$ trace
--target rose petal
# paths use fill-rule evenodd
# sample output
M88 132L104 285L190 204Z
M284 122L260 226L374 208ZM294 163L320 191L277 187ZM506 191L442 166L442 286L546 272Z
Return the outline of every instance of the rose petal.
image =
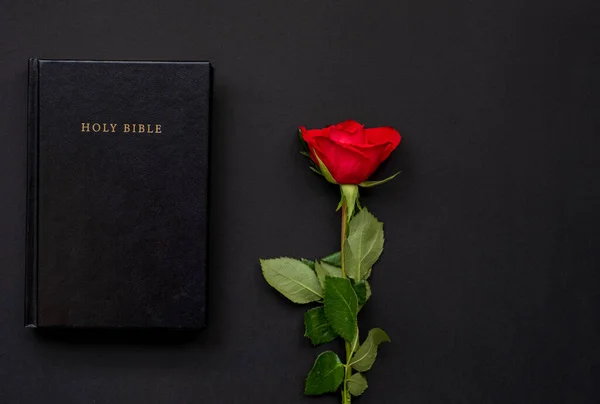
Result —
M348 121L330 127L330 133L329 138L339 143L348 144L361 144L366 143L366 137L364 131L363 126L356 122L352 121Z
M380 127L376 128L371 128L365 129L365 133L368 144L380 144L389 142L395 144L396 146L400 143L401 137L398 131L391 127Z
M298 129L300 129L302 136L304 140L307 144L309 148L310 157L313 162L318 166L319 164L318 160L314 154L314 138L318 136L323 136L328 137L330 128L318 129L314 129L308 130L302 126Z
M332 126L333 128L350 133L355 133L359 131L363 131L364 127L364 125L363 125L358 122L352 120L348 120L343 122L342 122Z
M359 123L355 121L347 121L322 129L307 130L304 126L300 128L304 140L308 144L312 160L318 165L318 160L315 155L315 151L323 163L328 169L335 180L341 184L357 184L366 180L400 143L401 137L397 131L390 127L385 127L366 129Z
M365 150L360 150L355 147L338 143L326 137L319 136L314 138L314 147L321 160L329 170L336 181L341 184L357 184L367 179L379 165L378 159L386 145L375 147L370 147Z
M318 129L311 129L309 130L302 126L302 127L299 128L301 131L303 139L308 143L310 143L310 140L316 136L328 136L329 134L330 128Z
M382 153L380 162L381 162L388 158L391 153L399 144L401 140L401 136L398 131L393 128L389 127L380 127L374 128L365 129L366 140L369 144L376 145L386 144L386 147L383 153Z

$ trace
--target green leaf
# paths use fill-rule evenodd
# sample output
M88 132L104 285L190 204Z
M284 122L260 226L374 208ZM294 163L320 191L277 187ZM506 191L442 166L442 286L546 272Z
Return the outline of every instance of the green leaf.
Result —
M366 339L353 356L350 365L359 372L364 372L370 370L376 358L378 346L384 342L391 342L391 341L387 334L381 328L375 328L370 331Z
M367 300L367 284L365 281L361 281L354 284L353 287L358 299L358 305L361 306L365 304Z
M367 381L364 375L360 373L354 373L348 380L348 388L350 392L353 396L361 396L368 387Z
M373 265L376 263L383 251L384 240L383 225L365 208L358 213L349 223L349 233L346 241L345 262L345 269L348 276L358 282L364 279Z
M383 180L375 181L365 181L357 185L367 188L377 186L385 183L391 180L400 174L400 172L398 172L393 175Z
M359 194L358 186L351 184L342 184L340 186L342 197L346 202L347 212L347 217L349 221L353 217L356 204Z
M260 260L263 276L269 284L293 302L301 304L317 301L323 299L323 291L316 274L309 266L298 260L287 258L277 258L273 259Z
M341 267L341 252L339 251L321 259L322 262L338 267Z
M344 366L337 355L334 352L328 351L319 355L306 379L305 390L305 395L318 395L336 391L342 382L344 377Z
M328 264L324 262L316 262L315 266L315 270L317 275L320 282L323 287L325 286L325 280L327 276L336 277L342 277L341 268Z
M357 333L357 322L358 300L353 288L351 282L348 278L339 278L327 276L325 282L325 287L324 308L326 316L333 329L344 339L349 342L353 341Z
M315 156L319 164L319 168L322 174L328 182L335 184L337 184L337 183L327 168L319 157L313 149L313 151Z
M305 336L310 339L313 345L319 345L333 341L338 336L331 327L325 315L323 307L317 307L312 309L311 309L305 313L304 321L305 325Z
M315 263L314 261L303 258L301 258L300 261L314 270L315 268Z
M361 311L364 306L371 296L372 293L370 285L368 281L362 281L354 285L355 291L357 295L359 302L359 312ZM362 300L362 289L364 285L364 300Z

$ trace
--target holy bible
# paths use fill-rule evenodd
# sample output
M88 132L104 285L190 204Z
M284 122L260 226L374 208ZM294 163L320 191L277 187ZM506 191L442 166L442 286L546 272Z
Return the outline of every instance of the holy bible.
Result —
M31 59L29 63L28 104L27 264L26 273L26 327L200 329L206 324L206 300L209 145L212 69L207 62L95 61Z

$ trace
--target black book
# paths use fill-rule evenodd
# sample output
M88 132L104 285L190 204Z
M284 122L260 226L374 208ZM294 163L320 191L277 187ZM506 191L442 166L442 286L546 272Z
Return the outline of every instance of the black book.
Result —
M206 325L206 306L208 169L212 68L207 62L86 61L33 59L29 62L26 325L30 327L198 329Z

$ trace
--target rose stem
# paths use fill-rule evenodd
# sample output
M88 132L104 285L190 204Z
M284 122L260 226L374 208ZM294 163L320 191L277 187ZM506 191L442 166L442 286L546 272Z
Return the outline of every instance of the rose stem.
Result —
M342 221L341 226L341 267L342 277L346 277L344 261L345 247L345 242L347 235L347 209L346 202L344 199L341 210L342 214L341 221Z
M352 354L352 349L350 343L346 341L345 343L346 357L345 373L344 377L342 393L342 404L351 404L351 396L348 390L348 380L352 374L352 369L349 365ZM341 231L341 268L342 276L346 278L345 266L344 262L345 258L345 243L347 236L347 207L345 199L342 204Z

